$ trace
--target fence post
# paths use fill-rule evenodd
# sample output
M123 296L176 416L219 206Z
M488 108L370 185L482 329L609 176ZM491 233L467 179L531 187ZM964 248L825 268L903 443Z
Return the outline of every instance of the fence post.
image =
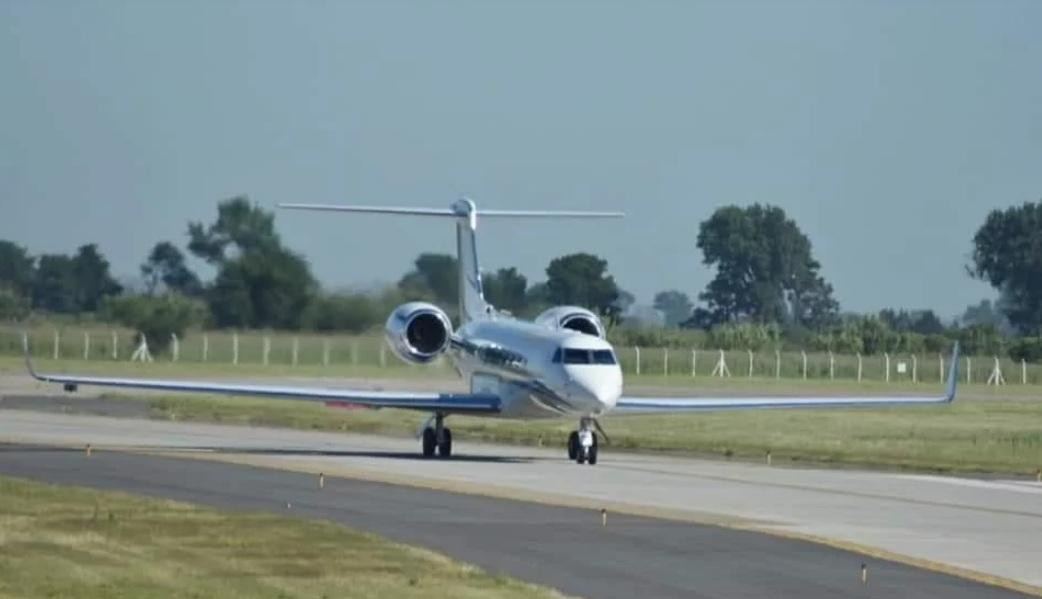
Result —
M60 334L58 330L55 330L53 337L53 359L58 360L60 356Z
M945 368L945 360L943 354L938 354L939 358L939 380L942 384L944 382Z
M133 353L130 358L131 361L152 362L153 360L148 347L146 334L139 332L140 338L140 342L138 348Z
M1000 362L999 358L995 355L993 369L987 381L987 385L993 385L998 386L1007 384L1001 371Z
M721 349L719 351L719 358L716 366L710 376L718 376L722 378L731 376L729 369L727 366L725 356L725 351Z
M885 361L885 382L888 383L890 382L890 357L888 353L884 353Z
M833 353L830 349L829 354L829 372L830 380L834 380L835 374L835 362Z
M328 367L330 360L330 341L327 337L323 341L323 366Z
M89 360L90 348L90 336L89 332L84 331L84 359L85 361Z
M863 368L863 359L861 353L857 351L857 364L858 362L857 371L857 380L859 383L862 382Z
M293 367L298 365L299 350L299 337L293 337L292 344L292 363Z
M696 377L697 355L697 350L692 348L691 370L691 374L692 378Z
M636 354L635 361L635 374L640 376L641 371L641 367L640 350L639 346L635 346L635 353Z
M668 367L669 369L669 349L667 346L664 350L664 356L663 369L664 375L668 376L669 372Z
M1026 360L1022 359L1021 363L1022 377L1022 383L1023 385L1027 385L1027 375Z
M270 341L270 337L266 336L263 339L262 359L262 363L265 367L269 364L270 350L271 345Z
M381 343L380 347L379 358L381 367L386 367L386 345Z
M208 359L208 337L205 332L202 337L202 361L205 363Z
M239 361L239 338L236 330L233 334L233 365L237 365Z
M775 379L780 379L781 365L780 350L776 348L775 354L776 358L775 371Z
M802 377L805 381L807 378L807 356L805 351L801 349L802 361Z
M172 361L176 363L179 359L179 339L175 333L171 333L172 349Z
M966 358L967 367L966 368L966 380L967 384L971 384L972 380L972 361L969 355Z
M118 360L118 334L113 330L111 334L112 338L112 360Z
M918 383L917 372L917 355L913 354L912 356L912 383Z
M748 357L749 361L748 366L748 378L752 378L754 370L754 356L753 352L750 348L748 351Z

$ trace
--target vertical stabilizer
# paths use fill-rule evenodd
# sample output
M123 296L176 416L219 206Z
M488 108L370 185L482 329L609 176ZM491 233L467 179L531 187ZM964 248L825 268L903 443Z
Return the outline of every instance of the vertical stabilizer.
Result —
M457 253L459 273L459 312L460 324L488 317L493 311L484 298L476 245L477 211L474 202L466 198L462 198L452 205L453 211L458 215L457 226Z

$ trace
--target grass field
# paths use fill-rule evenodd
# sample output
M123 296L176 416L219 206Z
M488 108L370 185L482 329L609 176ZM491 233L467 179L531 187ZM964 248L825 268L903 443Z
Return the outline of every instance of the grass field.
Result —
M616 448L762 460L769 450L775 463L806 462L948 472L983 472L1030 475L1042 466L1042 391L1033 386L990 387L979 385L961 385L959 399L951 406L849 410L810 410L626 416L609 415L602 420ZM154 418L319 430L366 432L403 436L412 435L427 415L399 410L342 410L309 403L261 399L200 396L164 396L151 394L141 400L150 402ZM900 392L941 393L940 385L813 380L679 378L649 375L627 377L628 389L635 394L674 393L795 394L852 393L875 394ZM319 366L241 366L237 368L206 364L150 364L62 362L42 361L41 368L164 377L209 377L266 378L322 376L388 378L388 372L372 367L329 369ZM480 418L453 417L450 422L457 439L534 445L561 446L575 422L561 420L526 422ZM443 388L457 379L443 369L400 369L415 385L430 379L432 388ZM24 368L17 359L1 358L0 372L18 372Z
M173 502L0 477L0 597L22 599L51 597L104 598L122 597L145 598L282 598L373 597L554 597L554 592L500 576L493 576L435 553L395 543L334 524L256 513L224 512Z

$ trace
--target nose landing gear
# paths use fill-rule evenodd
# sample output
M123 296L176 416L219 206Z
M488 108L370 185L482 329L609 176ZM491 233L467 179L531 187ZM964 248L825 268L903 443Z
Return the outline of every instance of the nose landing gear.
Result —
M435 414L433 426L427 426L423 429L422 438L422 452L424 457L433 457L437 451L440 457L447 458L451 456L452 450L452 430L444 426L444 414Z
M592 429L591 424L596 425L592 418L583 418L580 422L580 429L570 433L568 441L568 458L575 461L579 464L587 463L594 466L597 462L598 446L598 436Z

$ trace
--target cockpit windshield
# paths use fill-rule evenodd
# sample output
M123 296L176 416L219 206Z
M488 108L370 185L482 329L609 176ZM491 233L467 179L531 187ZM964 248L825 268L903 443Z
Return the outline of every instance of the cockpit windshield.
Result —
M553 362L571 365L612 365L616 364L615 356L611 350L593 350L574 348L560 348L555 353L553 357Z

